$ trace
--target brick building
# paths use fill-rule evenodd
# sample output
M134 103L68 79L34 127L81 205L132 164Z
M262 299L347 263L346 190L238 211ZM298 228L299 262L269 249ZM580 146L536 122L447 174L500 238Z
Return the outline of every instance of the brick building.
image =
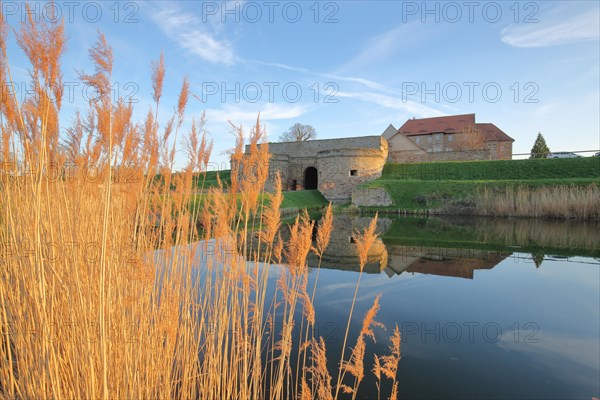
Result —
M472 160L488 160L511 159L513 139L492 123L475 123L475 114L459 115L408 120L395 132L388 128L382 136L389 142L389 156L388 161L393 162L465 161Z

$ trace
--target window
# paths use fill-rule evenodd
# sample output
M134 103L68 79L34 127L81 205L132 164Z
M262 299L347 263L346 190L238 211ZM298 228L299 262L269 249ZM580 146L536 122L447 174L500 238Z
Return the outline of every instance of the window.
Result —
M419 144L420 142L420 138L418 135L415 140L416 144Z
M442 138L442 133L437 133L433 135L434 137L434 139L436 142L441 140Z
M355 241L354 237L350 236L349 239L349 243L351 244L355 244Z
M452 142L454 137L454 135L450 134L451 135L447 135L447 140L450 142Z
M430 134L428 137L428 142L431 143L432 142L432 138Z
M350 170L350 176L358 176L358 171L356 170Z

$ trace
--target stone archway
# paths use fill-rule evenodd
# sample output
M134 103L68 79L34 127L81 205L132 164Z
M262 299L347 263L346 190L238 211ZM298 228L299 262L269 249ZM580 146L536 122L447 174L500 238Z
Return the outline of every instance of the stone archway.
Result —
M314 167L308 167L304 172L304 189L307 190L314 190L318 189L318 172L316 168Z

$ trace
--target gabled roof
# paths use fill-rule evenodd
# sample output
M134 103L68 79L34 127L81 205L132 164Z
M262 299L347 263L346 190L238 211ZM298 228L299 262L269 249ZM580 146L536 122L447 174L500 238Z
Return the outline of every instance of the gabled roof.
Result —
M509 141L514 142L514 140L492 123L475 123L475 114L463 114L450 116L436 117L417 119L409 119L399 128L398 133L408 136L428 135L434 133L458 133L469 127L476 127L485 137L487 141L497 141L502 142Z
M387 140L388 140L395 135L398 131L391 123L382 134L383 137Z
M492 123L477 123L476 125L478 129L485 137L487 141L497 141L502 142L509 141L514 142L514 139L509 136Z
M444 133L450 133L459 132L467 126L471 126L475 124L475 114L463 114L465 115L460 115L437 117L417 119L409 119L399 128L398 132L408 136L422 135L441 132Z

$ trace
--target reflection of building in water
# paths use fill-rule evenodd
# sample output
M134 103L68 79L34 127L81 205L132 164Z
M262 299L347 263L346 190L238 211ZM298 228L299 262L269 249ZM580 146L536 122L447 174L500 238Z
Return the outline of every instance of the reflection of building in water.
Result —
M450 248L386 244L378 237L369 252L363 272L377 274L384 272L390 277L406 272L466 278L473 279L475 270L491 269L513 253L484 250ZM320 268L359 271L358 253L352 236L358 231L362 232L370 223L373 217L358 217L344 214L334 216L333 229L328 247L325 251ZM393 221L387 218L378 218L377 233L381 235L389 229ZM307 261L309 268L318 268L320 259L312 252L308 256ZM251 239L247 246L251 249L258 245L257 235L249 235ZM284 241L289 240L289 228L285 225L281 230L281 236ZM315 238L318 227L317 221L314 234Z
M492 269L513 253L501 253L494 251L481 250L414 246L392 245L387 245L388 263L384 271L389 277L406 272L466 278L473 279L475 270Z
M323 256L321 267L325 268L345 270L359 271L358 257L356 247L352 237L357 230L361 232L369 225L372 219L371 217L355 217L347 215L336 215L334 219L334 225L329 244ZM371 273L379 273L387 266L387 252L382 240L378 238L371 248L368 254L367 263L364 268L364 272ZM376 231L380 234L386 231L391 223L390 219L379 218ZM318 258L313 255L308 260L309 267L317 267L319 262Z
M466 249L397 245L385 245L381 239L377 239L373 245L368 255L368 261L364 268L364 273L379 273L384 272L390 277L406 272L466 278L473 279L474 270L491 269L512 254L493 251ZM352 239L352 234L358 230L362 231L371 222L371 217L354 217L347 215L336 215L334 219L334 226L329 245L323 257L321 268L359 271L357 251ZM381 234L388 229L392 221L385 218L378 219L377 232ZM317 267L319 262L318 258L312 254L308 261L309 267Z

